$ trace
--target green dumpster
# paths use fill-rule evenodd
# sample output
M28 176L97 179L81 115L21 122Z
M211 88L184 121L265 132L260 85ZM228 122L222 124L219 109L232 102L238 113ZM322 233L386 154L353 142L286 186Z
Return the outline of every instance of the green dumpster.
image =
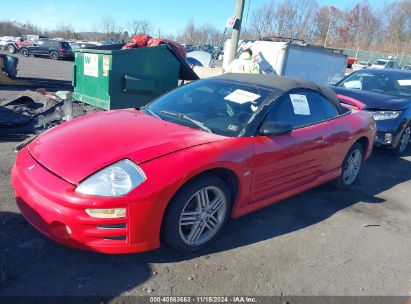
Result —
M73 75L74 99L89 104L108 110L143 106L165 92L175 88L181 78L182 64L187 75L187 64L166 45L159 46L120 50L103 49L81 49L75 53L75 63L73 67ZM198 76L188 71L189 77L194 79Z

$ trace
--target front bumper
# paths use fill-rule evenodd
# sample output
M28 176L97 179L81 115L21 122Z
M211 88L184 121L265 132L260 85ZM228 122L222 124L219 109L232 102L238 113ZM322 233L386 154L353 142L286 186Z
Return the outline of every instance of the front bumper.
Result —
M143 202L134 204L128 203L121 204L120 200L114 199L103 198L87 197L78 195L74 192L75 186L58 177L43 167L33 159L26 148L20 151L12 171L11 181L15 191L16 201L24 217L39 231L51 239L59 243L76 248L112 254L141 252L158 248L160 244L158 238L149 239L144 230L151 226L146 222L150 217L152 202ZM90 217L84 210L91 207L98 208L126 208L126 218L105 219Z
M375 146L396 147L400 140L403 131L408 122L401 115L399 118L390 120L384 120L376 121L377 130L375 140Z
M393 132L387 131L389 132L376 132L375 140L375 144L377 147L380 146L392 146L393 140Z

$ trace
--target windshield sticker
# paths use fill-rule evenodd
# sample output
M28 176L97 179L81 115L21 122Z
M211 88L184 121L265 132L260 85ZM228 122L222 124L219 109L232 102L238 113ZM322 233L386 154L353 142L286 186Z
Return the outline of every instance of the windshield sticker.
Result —
M410 86L411 84L411 79L405 79L403 80L397 80L399 85L402 86Z
M258 108L259 107L252 104L251 105L251 109L254 113Z
M310 110L309 105L307 99L305 95L293 94L289 94L292 104L294 112L294 114L301 115L310 115Z
M238 130L238 126L230 124L228 127L228 130L233 131L237 131Z
M240 104L243 104L249 102L253 102L259 98L261 96L250 92L238 89L233 92L225 97L224 99L227 100Z

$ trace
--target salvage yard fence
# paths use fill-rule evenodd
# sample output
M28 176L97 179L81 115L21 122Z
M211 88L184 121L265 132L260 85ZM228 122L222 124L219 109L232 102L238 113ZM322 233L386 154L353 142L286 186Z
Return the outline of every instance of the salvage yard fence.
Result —
M373 63L379 59L384 59L395 58L398 62L400 66L409 65L411 65L411 56L409 56L402 54L398 55L387 53L378 52L361 50L353 49L343 49L343 53L349 56L350 57L358 58L359 61L363 61Z

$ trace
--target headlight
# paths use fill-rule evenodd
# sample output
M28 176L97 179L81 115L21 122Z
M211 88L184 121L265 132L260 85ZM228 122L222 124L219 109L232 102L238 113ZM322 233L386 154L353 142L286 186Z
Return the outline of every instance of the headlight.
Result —
M146 180L146 176L139 166L129 160L122 160L97 172L86 179L77 187L75 191L80 194L111 197L120 196L127 194Z
M378 111L376 112L371 112L375 120L386 120L393 119L397 118L400 114L402 112L398 111Z

